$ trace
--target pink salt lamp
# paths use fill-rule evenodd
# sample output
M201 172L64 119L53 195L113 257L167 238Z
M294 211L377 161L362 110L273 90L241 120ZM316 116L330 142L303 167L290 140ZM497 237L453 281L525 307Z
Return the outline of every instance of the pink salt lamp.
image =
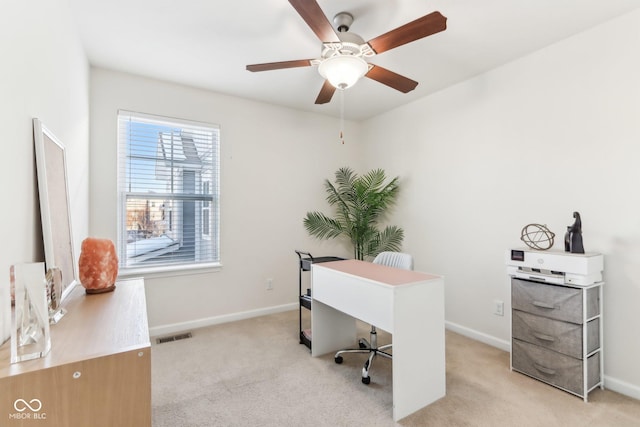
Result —
M92 294L113 291L118 272L118 260L113 242L109 239L89 238L84 239L81 246L81 252L79 260L79 275L80 281L85 289L87 294Z

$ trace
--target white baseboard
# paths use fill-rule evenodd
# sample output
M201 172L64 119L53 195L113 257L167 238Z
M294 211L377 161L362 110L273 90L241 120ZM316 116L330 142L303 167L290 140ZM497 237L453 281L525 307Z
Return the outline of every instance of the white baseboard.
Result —
M190 321L158 326L149 328L149 333L151 337L163 336L198 328L240 320L292 310L298 308L298 303L291 303L282 305L263 308L259 309L200 319Z
M500 349L505 351L510 352L511 348L509 341L502 340L492 336L454 323L445 320L445 325L446 329L450 330L464 336Z
M604 379L604 385L606 389L622 394L626 396L640 400L640 387L636 385L631 384L609 376L605 374Z

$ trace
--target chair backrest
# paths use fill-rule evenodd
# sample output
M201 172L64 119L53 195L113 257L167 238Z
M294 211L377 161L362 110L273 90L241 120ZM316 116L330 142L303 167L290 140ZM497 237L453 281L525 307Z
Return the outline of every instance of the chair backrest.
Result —
M373 261L373 263L380 264L392 267L404 269L409 270L413 270L413 259L412 255L406 253L386 251L378 254Z

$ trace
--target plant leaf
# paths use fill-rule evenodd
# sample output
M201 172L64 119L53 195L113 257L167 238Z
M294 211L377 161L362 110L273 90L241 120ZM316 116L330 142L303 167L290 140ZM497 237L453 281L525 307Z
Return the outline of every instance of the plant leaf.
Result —
M306 217L303 222L306 229L310 235L322 239L334 238L342 234L343 232L341 224L334 219L330 218L319 212L308 212Z

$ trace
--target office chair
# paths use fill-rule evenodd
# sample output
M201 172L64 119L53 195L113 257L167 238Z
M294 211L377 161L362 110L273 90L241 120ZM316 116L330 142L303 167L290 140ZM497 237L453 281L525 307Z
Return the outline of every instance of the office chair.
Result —
M343 361L342 353L369 353L369 356L364 365L362 371L362 381L365 385L370 383L369 371L373 361L377 355L391 359L393 355L383 350L391 349L392 344L390 344L378 347L377 342L377 333L375 325L371 325L370 336L370 342L363 338L359 339L359 349L346 349L338 351L334 357L334 362L340 365ZM374 258L373 263L409 270L413 270L413 257L409 254L397 252L382 252Z

